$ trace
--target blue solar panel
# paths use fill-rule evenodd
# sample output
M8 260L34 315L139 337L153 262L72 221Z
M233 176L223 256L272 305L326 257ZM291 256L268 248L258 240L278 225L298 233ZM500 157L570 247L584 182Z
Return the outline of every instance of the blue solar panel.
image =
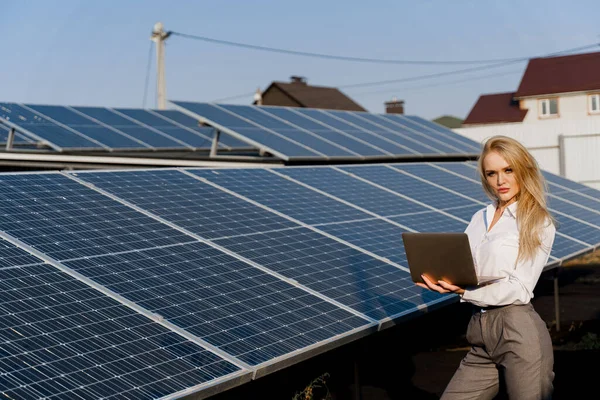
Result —
M116 108L112 110L129 117L140 123L158 130L190 146L197 148L210 148L212 143L212 136L204 136L201 132L188 128L179 126L144 109L130 109ZM218 145L224 147L223 143Z
M476 168L476 163L460 162L450 162L448 163L441 163L435 164L447 170L451 171L465 178L473 180L477 182L481 182L479 174ZM399 166L402 168L405 166Z
M566 215L580 219L580 220L595 226L600 230L600 213L593 209L589 209L579 206L578 204L563 200L557 196L551 195L548 198L548 207Z
M386 216L428 211L429 209L395 194L386 191L375 186L355 178L339 170L325 167L318 167L314 168L290 168L276 169L275 171L285 175L316 188L341 199L375 213L381 216ZM373 201L376 197L377 201Z
M554 184L549 184L550 193L558 198L566 200L594 210L597 210L600 206L600 197L593 197L588 195L584 192L577 192L569 190L562 190L558 187L553 185Z
M395 225L380 219L371 219L353 222L319 225L319 229L379 256L384 257L402 266L407 267L406 257L401 234L407 230Z
M428 302L439 300L442 295L420 289L412 283L409 273L306 228L296 229L217 240L216 243L300 283L361 313L378 320L410 313L416 311L418 307Z
M584 185L577 182L573 181L552 173L546 171L542 171L544 176L547 181L556 185L559 185L566 188L578 191L588 187Z
M5 241L6 240L0 240L0 257L3 263L0 265L0 269L13 267L18 266L26 266L40 263L39 259Z
M0 269L0 289L2 296L0 303L0 394L9 399L50 398L64 399L133 398L157 398L178 393L199 385L240 372L240 368L116 301L109 297L49 265L37 263ZM0 258L4 259L5 255L14 260L13 254L21 252L20 258L25 259L31 256L3 241L0 247Z
M375 122L371 119L366 119L362 116L370 115L367 113L359 113L353 112L328 110L327 113L348 123L366 130L393 143L394 147L388 146L387 149L399 154L409 153L416 154L441 154L441 151L430 146L426 146L419 142L408 138L400 133L396 131L388 129L384 126ZM398 153L396 149L399 147L402 150Z
M274 115L302 128L310 131L355 153L359 155L369 156L382 155L383 153L370 145L369 142L362 141L358 138L324 124L311 119L304 115L298 113L290 108L266 106L261 108L261 111Z
M157 171L137 171L106 173L107 172L77 174L79 178L113 194L205 238L211 239L290 228L298 225L288 220L202 182L181 172L173 170L159 170Z
M589 246L573 240L569 238L562 235L556 235L554 241L550 256L558 258L560 259L567 257L589 248Z
M394 120L379 114L359 113L354 113L353 115L366 119L377 125L382 126L404 137L412 139L413 142L421 143L421 152L425 154L438 152L451 154L454 153L464 153L461 147L449 144L436 138L435 135L429 135L418 130L410 129Z
M260 146L270 149L276 153L280 153L284 157L321 157L323 155L286 139L219 108L211 104L182 102L172 102L183 110L186 110L195 116L204 118L217 127L221 126L232 130L242 135Z
M366 325L370 322L305 291L202 243L194 243L184 245L68 261L65 265L147 309L159 314L169 321L243 361L251 365L257 365Z
M180 112L175 110L150 110L151 113L156 114L174 123L195 131L199 134L212 140L215 132L215 128L209 127L200 127L198 120ZM219 141L220 143L228 148L249 148L248 144L230 136L225 134L220 136Z
M409 155L414 154L414 152L399 146L390 141L383 138L371 132L334 117L326 112L321 110L300 108L295 111L319 122L344 132L365 142L370 144L380 151L382 155L389 155L400 154Z
M354 167L342 167L346 171L371 181L377 184L421 202L437 209L442 210L458 207L462 207L476 204L475 200L469 199L404 174L392 167L382 166L358 166Z
M18 238L40 251L58 260L75 259L112 253L132 251L194 241L194 239L184 234L92 190L64 176L57 174L25 174L21 175L0 175L0 229Z
M440 138L445 138L449 144L452 143L462 143L464 151L477 154L481 151L481 145L475 141L471 139L456 133L449 129L440 125L417 116L407 116L395 114L385 114L391 117L395 117L401 119L403 124L407 125L414 126L414 129L418 129L429 134L436 134L436 137ZM423 131L423 127L428 129L424 130Z
M177 231L61 175L46 174L42 175L10 175L1 182L10 188L1 191L0 200L4 210L11 205L9 198L19 202L20 212L12 213L12 220L0 224L3 229L83 275L163 317L199 337L253 365L261 363L366 325L368 321L261 271ZM176 171L168 171L162 181L179 174L189 186L197 185L200 189L207 186L195 179ZM195 220L191 214L187 216L195 227L220 214L205 209L209 214L202 220ZM179 205L171 203L170 216L182 211ZM108 186L108 190L115 190L115 184L100 180L98 184ZM152 191L136 192L138 200L145 195L152 198ZM281 300L274 307L269 300L277 298ZM87 174L105 177L111 173ZM163 210L169 210L169 204L165 204ZM45 223L40 225L40 216ZM280 217L272 215L274 221Z
M30 132L42 139L47 141L61 148L94 149L104 149L102 145L89 139L81 134L74 132L47 119L17 104L11 103L0 103L0 118L1 118Z
M430 140L421 137L419 140L412 135L406 135L406 131L402 132L402 130L390 127L384 118L380 118L378 114L371 114L363 112L333 111L329 109L328 113L346 121L376 134L377 135L393 142L397 145L410 150L413 154L442 154L447 152L439 148Z
M65 107L59 106L35 105L28 105L28 107L46 116L79 132L84 135L97 141L111 148L116 149L141 148L150 148L150 146L136 140L123 133L110 129Z
M316 134L299 129L290 124L283 121L267 113L262 112L258 107L243 106L237 105L222 105L221 107L241 117L251 121L263 127L268 129L296 142L304 145L324 155L335 157L336 156L351 156L356 155L345 150L341 147L323 140Z
M184 143L159 132L155 131L136 123L113 112L106 108L98 107L74 107L72 108L98 121L114 128L155 148L167 149L170 148L178 148L187 147Z
M213 171L197 169L190 172L262 204L307 224L313 224L339 222L368 218L370 215L309 189L262 169L226 169Z

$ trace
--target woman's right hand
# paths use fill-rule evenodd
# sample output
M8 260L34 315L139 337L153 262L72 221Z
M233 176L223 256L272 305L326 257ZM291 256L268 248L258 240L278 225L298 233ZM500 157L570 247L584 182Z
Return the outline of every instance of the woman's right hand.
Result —
M442 280L437 281L437 284L435 283L425 275L421 275L421 277L425 283L417 282L416 285L425 289L435 291L443 294L448 293L455 293L460 295L464 293L465 289L455 285L449 283Z

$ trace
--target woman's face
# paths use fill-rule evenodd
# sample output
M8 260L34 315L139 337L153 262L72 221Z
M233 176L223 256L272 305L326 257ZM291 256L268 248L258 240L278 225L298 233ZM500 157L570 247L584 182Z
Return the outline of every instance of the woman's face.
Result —
M494 151L492 151L486 155L483 161L484 172L487 181L499 200L501 205L507 205L515 201L520 189L520 187L516 179L513 169L501 155Z

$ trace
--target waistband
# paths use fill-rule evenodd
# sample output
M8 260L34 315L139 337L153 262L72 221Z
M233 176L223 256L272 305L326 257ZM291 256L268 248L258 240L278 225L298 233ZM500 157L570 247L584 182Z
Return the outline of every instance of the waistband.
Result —
M491 306L481 307L473 305L473 313L482 313L499 310L503 310L508 309L514 307L520 307L531 306L531 302L526 304L512 304L496 306Z

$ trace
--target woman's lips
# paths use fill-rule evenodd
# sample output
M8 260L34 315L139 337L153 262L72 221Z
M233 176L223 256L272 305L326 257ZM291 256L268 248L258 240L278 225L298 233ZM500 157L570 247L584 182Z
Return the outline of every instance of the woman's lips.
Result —
M501 188L503 189L498 189L498 192L501 193L507 193L509 190L509 188Z

